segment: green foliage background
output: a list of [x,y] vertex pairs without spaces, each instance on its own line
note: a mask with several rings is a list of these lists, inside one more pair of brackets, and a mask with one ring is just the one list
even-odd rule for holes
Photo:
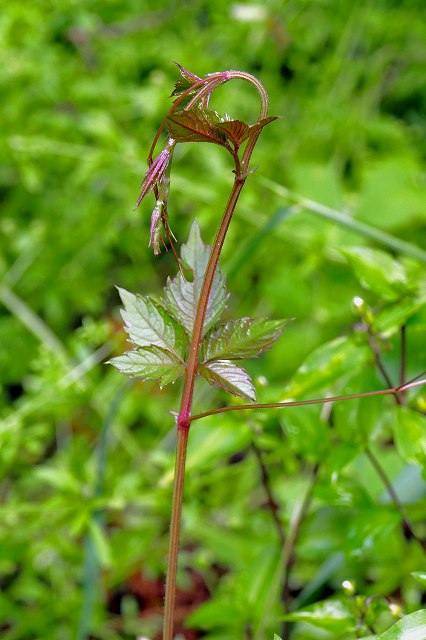
[[[259,169],[248,181],[225,246],[222,263],[232,294],[228,316],[294,317],[274,350],[248,365],[262,402],[373,389],[385,386],[361,323],[367,319],[376,333],[383,363],[395,385],[400,377],[399,326],[407,324],[407,378],[426,369],[425,253],[426,227],[425,106],[426,24],[421,0],[344,2],[295,0],[255,3],[69,0],[7,1],[0,16],[1,86],[0,191],[0,627],[6,640],[97,638],[157,637],[162,597],[139,619],[140,602],[128,582],[142,570],[146,580],[162,579],[165,567],[174,447],[172,410],[178,407],[178,384],[160,391],[155,383],[129,385],[104,361],[125,349],[115,285],[146,294],[158,293],[175,266],[169,252],[156,259],[147,248],[151,201],[133,211],[149,145],[167,107],[177,72],[173,59],[200,75],[229,68],[243,69],[258,75],[270,93],[272,114],[283,117],[264,130],[253,158]],[[283,611],[278,598],[283,577],[281,549],[252,445],[254,440],[267,467],[285,533],[308,491],[313,495],[298,537],[290,582],[293,610],[333,597],[331,602],[293,619],[317,623],[293,625],[291,638],[354,638],[384,631],[394,620],[384,595],[405,614],[420,609],[426,563],[420,545],[401,527],[401,518],[365,450],[372,451],[393,484],[419,537],[425,536],[426,491],[421,469],[426,459],[426,395],[419,390],[412,392],[402,410],[391,397],[335,406],[331,415],[315,407],[257,414],[221,416],[195,425],[191,431],[184,513],[180,586],[194,596],[196,578],[212,596],[187,622],[210,640],[264,639],[281,632]],[[228,158],[212,145],[181,145],[175,154],[170,209],[172,229],[182,243],[196,215],[206,240],[211,241],[233,179]],[[213,107],[254,122],[258,107],[255,91],[235,82],[219,91]],[[231,399],[200,383],[195,405],[200,411]],[[362,296],[368,309],[355,310],[353,296]],[[367,246],[388,255],[358,249]]]

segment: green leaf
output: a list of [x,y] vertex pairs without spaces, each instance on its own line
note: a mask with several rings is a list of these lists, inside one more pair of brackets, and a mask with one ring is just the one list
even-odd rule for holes
[[122,288],[118,288],[124,307],[121,313],[127,333],[134,344],[140,347],[156,346],[169,351],[179,360],[183,362],[183,355],[188,341],[183,330],[160,304],[148,297],[133,294]]
[[426,304],[426,297],[421,297],[417,299],[409,299],[401,301],[386,308],[374,317],[372,326],[374,333],[379,333],[385,337],[389,337],[393,335],[413,316],[423,309]]
[[347,604],[337,599],[334,600],[330,599],[316,603],[298,611],[283,616],[283,620],[295,622],[306,622],[331,632],[340,634],[352,632],[356,627],[356,619],[352,611]]
[[89,530],[96,550],[97,558],[99,562],[102,567],[106,568],[110,567],[112,563],[111,550],[110,545],[108,540],[104,528],[98,523],[93,518],[89,524]]
[[426,609],[422,609],[404,617],[385,632],[379,636],[379,640],[425,640],[426,636]]
[[274,634],[274,640],[283,640],[276,634]]
[[352,339],[345,337],[336,339],[321,346],[312,352],[297,371],[285,391],[285,398],[296,398],[310,394],[333,384],[348,373],[355,374],[368,359],[371,355],[367,347],[357,345]]
[[131,377],[138,377],[144,380],[152,379],[156,379],[160,380],[160,387],[173,382],[185,372],[185,366],[181,359],[169,351],[154,345],[142,348],[127,352],[123,355],[111,359],[109,362],[121,372]]
[[[183,278],[179,272],[174,279],[168,279],[165,289],[165,302],[168,309],[179,323],[183,325],[190,337],[192,334],[198,303],[210,254],[210,247],[203,243],[199,227],[195,219],[190,231],[187,243],[182,246],[181,255],[183,263],[192,273],[192,281]],[[207,307],[203,331],[203,336],[218,321],[226,306],[227,297],[225,280],[218,267],[215,273]]]
[[418,572],[411,572],[411,576],[421,585],[424,587],[426,587],[426,572],[416,571]]
[[222,146],[226,145],[226,138],[225,133],[217,129],[215,125],[221,122],[219,115],[208,109],[196,107],[188,110],[177,111],[167,117],[167,121],[170,137],[179,142],[208,142],[218,144]]
[[396,420],[394,426],[394,432],[397,450],[404,459],[408,462],[422,465],[426,465],[426,418],[419,413],[410,410],[404,407],[396,407]]
[[212,386],[216,384],[234,395],[249,399],[255,401],[256,397],[254,386],[249,374],[242,368],[238,367],[232,362],[225,360],[216,360],[198,366],[198,373],[204,377]]
[[384,251],[363,247],[354,247],[342,250],[359,281],[361,285],[385,300],[394,301],[406,294],[409,288],[405,271],[401,264]]
[[270,348],[274,342],[278,339],[288,321],[286,320],[268,320],[264,318],[241,318],[243,319],[229,321],[221,325],[207,336],[205,343],[202,348],[202,356],[204,361],[216,359],[241,359],[255,357],[263,351]]

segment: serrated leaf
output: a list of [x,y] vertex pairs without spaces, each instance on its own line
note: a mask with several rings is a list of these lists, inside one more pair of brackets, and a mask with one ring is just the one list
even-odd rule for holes
[[235,395],[255,401],[256,397],[254,385],[248,373],[242,368],[227,360],[216,360],[198,366],[198,373],[204,377],[212,386],[216,384],[225,390]]
[[263,129],[269,123],[277,119],[277,116],[270,116],[263,119],[253,125],[249,125],[239,120],[228,120],[215,125],[215,128],[224,132],[226,136],[234,145],[238,147],[246,140]]
[[153,379],[160,380],[160,387],[173,382],[184,374],[185,366],[179,358],[175,356],[169,351],[156,346],[150,346],[126,352],[123,356],[119,356],[111,359],[109,363],[116,367],[120,372],[132,378],[137,377],[144,380]]
[[[210,247],[203,243],[199,227],[195,220],[191,227],[187,243],[181,247],[181,255],[184,265],[191,270],[193,277],[192,281],[184,279],[180,273],[173,279],[169,278],[165,288],[165,302],[168,309],[178,322],[182,324],[190,337],[192,334],[198,303],[210,254]],[[226,306],[227,297],[225,280],[221,273],[220,268],[217,268],[213,281],[207,307],[203,331],[203,336],[218,321]]]
[[183,356],[187,343],[186,337],[182,329],[169,314],[165,308],[151,298],[139,295],[135,295],[119,287],[118,289],[124,308],[121,313],[125,325],[125,329],[133,343],[139,347],[156,346],[171,352],[177,360],[183,362]]
[[426,609],[422,609],[404,617],[395,624],[389,629],[379,636],[379,640],[425,640],[426,636]]
[[209,142],[221,145],[223,146],[226,142],[226,137],[224,133],[216,129],[215,125],[220,123],[220,117],[213,111],[204,108],[202,109],[197,107],[192,109],[181,111],[177,111],[167,117],[167,122],[170,136],[177,142]]
[[272,345],[280,336],[288,320],[268,320],[264,318],[241,318],[243,319],[229,321],[221,325],[207,336],[205,343],[202,348],[202,357],[203,361],[207,361],[215,359],[227,359],[229,360],[255,357],[263,351],[269,349]]
[[401,264],[384,251],[362,247],[354,247],[342,250],[359,281],[361,285],[385,300],[394,301],[406,294],[409,288],[405,271]]
[[404,407],[396,407],[396,419],[394,427],[394,432],[397,450],[403,458],[407,461],[415,464],[426,465],[426,418],[419,413],[410,410]]
[[247,135],[250,130],[250,126],[242,121],[238,120],[229,120],[216,125],[216,129],[224,132],[226,136],[232,143],[238,147],[246,139]]

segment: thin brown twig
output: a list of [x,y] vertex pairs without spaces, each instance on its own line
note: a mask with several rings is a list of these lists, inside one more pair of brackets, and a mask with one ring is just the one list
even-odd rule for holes
[[[366,447],[365,452],[372,465],[381,479],[395,507],[401,516],[404,529],[410,536],[417,541],[424,551],[426,551],[426,541],[418,537],[406,515],[405,510],[391,482],[380,463],[369,447]],[[399,388],[392,393],[396,403],[400,406],[404,404],[402,388],[403,390],[410,384],[414,383],[415,378],[411,383],[405,384],[406,359],[406,325],[401,326],[401,348],[400,371],[400,379]],[[376,359],[376,364],[391,388],[392,386],[390,377],[382,362],[380,351],[370,327],[368,327],[369,342]]]
[[426,553],[426,541],[418,537],[413,528],[406,515],[404,507],[399,498],[392,484],[378,460],[371,450],[370,448],[366,448],[365,452],[372,465],[381,479],[395,507],[401,516],[404,528],[411,537],[416,540]]
[[384,395],[391,395],[418,386],[426,384],[426,378],[419,380],[414,380],[406,384],[402,387],[395,387],[391,388],[365,392],[354,394],[349,394],[311,399],[298,401],[287,401],[275,403],[258,403],[237,405],[233,405],[219,408],[197,414],[190,415],[186,420],[187,424],[212,415],[216,415],[221,413],[250,410],[275,408],[279,409],[289,407],[301,406],[330,403],[368,397]]
[[[375,359],[375,363],[380,372],[389,388],[393,388],[394,386],[390,377],[382,361],[381,355],[381,351],[375,339],[375,336],[370,325],[368,325],[367,328],[368,342]],[[401,404],[401,401],[399,397],[396,397],[398,404]]]
[[[405,324],[401,327],[400,334],[400,378],[399,382],[400,386],[403,386],[405,382],[406,371],[407,353],[407,339],[406,326]],[[400,395],[401,404],[405,404],[405,398],[403,394]]]
[[279,506],[274,497],[272,490],[270,478],[268,470],[263,460],[262,453],[254,441],[253,441],[251,445],[259,466],[262,485],[267,497],[267,506],[270,512],[275,525],[281,546],[285,544],[285,535],[282,523],[279,514]]

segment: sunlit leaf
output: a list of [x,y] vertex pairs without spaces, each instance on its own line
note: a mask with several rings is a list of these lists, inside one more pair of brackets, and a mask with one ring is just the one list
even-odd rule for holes
[[207,336],[202,351],[202,356],[204,361],[216,359],[240,359],[254,357],[263,351],[269,349],[272,345],[280,336],[287,322],[286,320],[268,320],[264,318],[241,318],[243,319],[229,321],[221,325]]
[[409,288],[405,271],[401,264],[384,251],[363,247],[350,247],[352,248],[342,250],[359,281],[362,286],[371,291],[383,299],[391,301],[396,300],[404,295]]
[[422,609],[404,617],[395,624],[389,629],[379,636],[379,640],[425,640],[426,636],[426,609]]
[[181,361],[187,342],[185,334],[181,326],[177,324],[164,307],[149,297],[133,294],[122,288],[118,288],[124,307],[121,314],[125,324],[125,328],[132,342],[139,347],[145,347],[154,345],[170,351],[177,359]]
[[[195,220],[191,228],[187,243],[182,246],[181,255],[183,263],[192,273],[192,280],[184,279],[180,273],[173,279],[169,278],[165,288],[165,300],[167,307],[177,321],[183,325],[190,337],[192,333],[201,290],[204,282],[204,277],[210,254],[210,247],[203,243],[198,225]],[[208,302],[203,331],[203,335],[218,321],[226,306],[227,296],[224,277],[218,267],[215,274]]]
[[110,363],[114,366],[122,373],[132,378],[135,377],[145,380],[154,379],[160,380],[160,387],[173,382],[184,373],[185,367],[180,358],[174,356],[171,352],[156,346],[151,346],[128,351],[123,355],[111,359]]
[[401,456],[408,462],[422,465],[426,465],[426,418],[421,414],[404,407],[397,407],[394,428],[395,439],[397,448]]
[[357,345],[351,338],[343,337],[324,344],[312,352],[297,371],[285,391],[286,397],[292,397],[296,398],[310,394],[333,384],[347,374],[354,374],[372,357],[368,347]]
[[374,332],[388,337],[394,334],[413,316],[423,309],[426,304],[426,299],[424,296],[416,299],[406,299],[387,307],[373,318],[373,328]]
[[297,622],[306,622],[331,632],[340,634],[349,633],[356,628],[356,619],[351,607],[348,604],[337,599],[331,599],[318,602],[305,608],[283,616],[283,620]]
[[215,384],[234,395],[249,399],[255,401],[256,397],[254,386],[249,374],[242,368],[227,360],[216,360],[199,366],[198,371],[212,386]]
[[424,571],[417,571],[415,572],[411,572],[412,577],[421,585],[426,588],[426,572]]

